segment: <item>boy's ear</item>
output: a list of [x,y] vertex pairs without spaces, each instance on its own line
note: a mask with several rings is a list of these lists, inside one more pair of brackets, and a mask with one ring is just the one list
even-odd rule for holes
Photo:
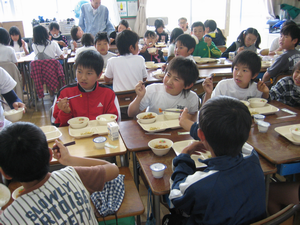
[[292,43],[295,45],[298,41],[298,38],[294,38],[296,39],[292,39]]
[[255,79],[258,75],[260,73],[255,73],[253,77],[252,75],[252,79]]
[[53,151],[49,146],[48,148],[50,156],[49,161],[50,162],[51,162],[53,157]]
[[11,177],[4,172],[0,166],[0,172],[5,178],[5,179],[10,180],[13,178]]
[[200,139],[202,141],[206,140],[205,136],[203,132],[199,127],[197,131],[198,136]]
[[194,52],[194,48],[192,48],[188,50],[188,52],[190,55]]
[[98,79],[100,79],[100,78],[103,73],[103,69],[98,76],[97,75]]
[[187,90],[193,87],[194,83],[193,83],[189,85],[183,88],[186,90]]

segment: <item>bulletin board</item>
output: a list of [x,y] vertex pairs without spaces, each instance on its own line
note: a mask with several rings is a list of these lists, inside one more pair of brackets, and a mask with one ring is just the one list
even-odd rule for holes
[[125,18],[135,18],[137,16],[138,8],[138,0],[117,0],[117,3],[119,11],[120,16],[122,19]]

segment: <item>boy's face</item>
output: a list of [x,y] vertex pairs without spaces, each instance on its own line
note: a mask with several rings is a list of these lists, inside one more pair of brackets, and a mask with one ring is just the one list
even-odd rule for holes
[[282,34],[280,35],[279,44],[283,49],[288,50],[293,50],[295,47],[296,42],[297,44],[298,39],[296,38],[292,40],[292,38],[289,34],[287,35]]
[[156,36],[151,36],[149,35],[148,37],[144,38],[144,41],[146,45],[152,45],[150,44],[154,45],[156,42]]
[[180,28],[184,31],[188,30],[187,29],[188,24],[185,20],[181,19],[181,21],[180,19],[178,24]]
[[174,49],[175,56],[181,56],[186,57],[192,54],[192,53],[194,49],[187,50],[189,49],[186,46],[182,45],[181,41],[177,41],[175,44],[175,51]]
[[192,31],[192,35],[193,34],[197,37],[199,41],[203,38],[204,34],[204,30],[202,26],[197,26],[199,27],[193,27]]
[[127,29],[123,24],[119,24],[118,28],[118,32],[122,32],[122,31]]
[[59,35],[59,30],[58,30],[55,28],[53,28],[50,32],[53,37],[55,37]]
[[78,26],[78,30],[76,34],[77,38],[79,38],[80,39],[83,35],[83,31],[80,26],[79,28]]
[[109,43],[105,40],[99,40],[96,42],[96,46],[95,46],[98,52],[102,55],[106,55],[108,51],[109,47]]
[[177,73],[173,71],[168,71],[164,77],[163,81],[166,92],[171,95],[175,96],[181,93],[183,89],[186,89],[184,84],[184,80],[180,77],[179,77]]
[[295,70],[293,74],[293,80],[295,84],[295,85],[300,87],[300,69],[299,68]]
[[76,70],[77,83],[80,84],[81,87],[87,90],[88,90],[92,89],[99,78],[100,78],[101,74],[98,76],[95,71],[94,69],[90,68],[85,68],[81,65],[78,65],[77,69]]
[[164,28],[163,27],[159,27],[158,29],[157,27],[157,33],[161,34],[162,32],[163,34]]
[[243,64],[237,64],[239,65],[235,65],[233,69],[233,78],[235,82],[239,87],[244,89],[248,88],[249,84],[251,80],[251,79],[255,78],[258,74],[256,74],[253,78],[252,76],[252,72],[248,66]]
[[245,36],[244,34],[244,42],[246,47],[250,47],[252,45],[256,42],[257,38],[254,34],[248,34]]

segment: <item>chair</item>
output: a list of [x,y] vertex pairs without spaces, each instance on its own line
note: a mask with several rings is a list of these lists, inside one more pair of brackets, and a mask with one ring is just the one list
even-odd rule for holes
[[300,204],[294,205],[295,204],[290,204],[280,211],[266,218],[255,223],[250,224],[253,225],[293,225],[294,223],[294,221],[295,213],[300,211]]
[[24,102],[23,91],[23,82],[22,77],[19,70],[15,64],[11,62],[0,62],[0,67],[1,67],[7,71],[10,75],[17,83],[16,87],[14,89],[15,92],[18,97]]
[[[141,199],[138,191],[136,187],[132,176],[130,171],[128,167],[120,167],[119,169],[119,173],[125,175],[124,181],[125,187],[125,193],[123,201],[118,211],[117,212],[117,216],[118,218],[122,218],[134,216],[138,216],[142,214],[143,214],[145,209]],[[110,215],[105,217],[105,221],[110,220],[115,220],[115,215]],[[99,221],[103,221],[103,218],[100,217],[96,219]]]
[[221,46],[216,46],[222,53],[226,51],[227,48],[226,45],[219,45]]
[[134,89],[132,90],[117,92],[115,92],[117,98],[118,98],[121,114],[122,121],[123,120],[124,120],[133,119],[129,117],[127,113],[127,109],[129,105],[134,99],[136,97],[136,93]]

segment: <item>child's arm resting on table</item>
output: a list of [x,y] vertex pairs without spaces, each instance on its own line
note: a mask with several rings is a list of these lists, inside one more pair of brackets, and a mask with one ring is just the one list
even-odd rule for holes
[[140,113],[140,103],[144,96],[146,92],[146,89],[144,83],[142,81],[138,81],[140,82],[135,86],[135,90],[137,95],[135,99],[129,104],[128,111],[128,115],[129,117],[133,117]]
[[117,166],[108,162],[104,160],[93,158],[84,158],[75,156],[71,156],[68,150],[63,144],[56,140],[54,146],[55,146],[59,147],[57,148],[59,149],[53,150],[53,157],[58,160],[58,162],[62,164],[62,165],[71,166],[81,166],[85,167],[101,165],[104,167],[106,174],[106,179],[104,180],[108,181],[113,179],[118,176],[119,172],[119,170]]

